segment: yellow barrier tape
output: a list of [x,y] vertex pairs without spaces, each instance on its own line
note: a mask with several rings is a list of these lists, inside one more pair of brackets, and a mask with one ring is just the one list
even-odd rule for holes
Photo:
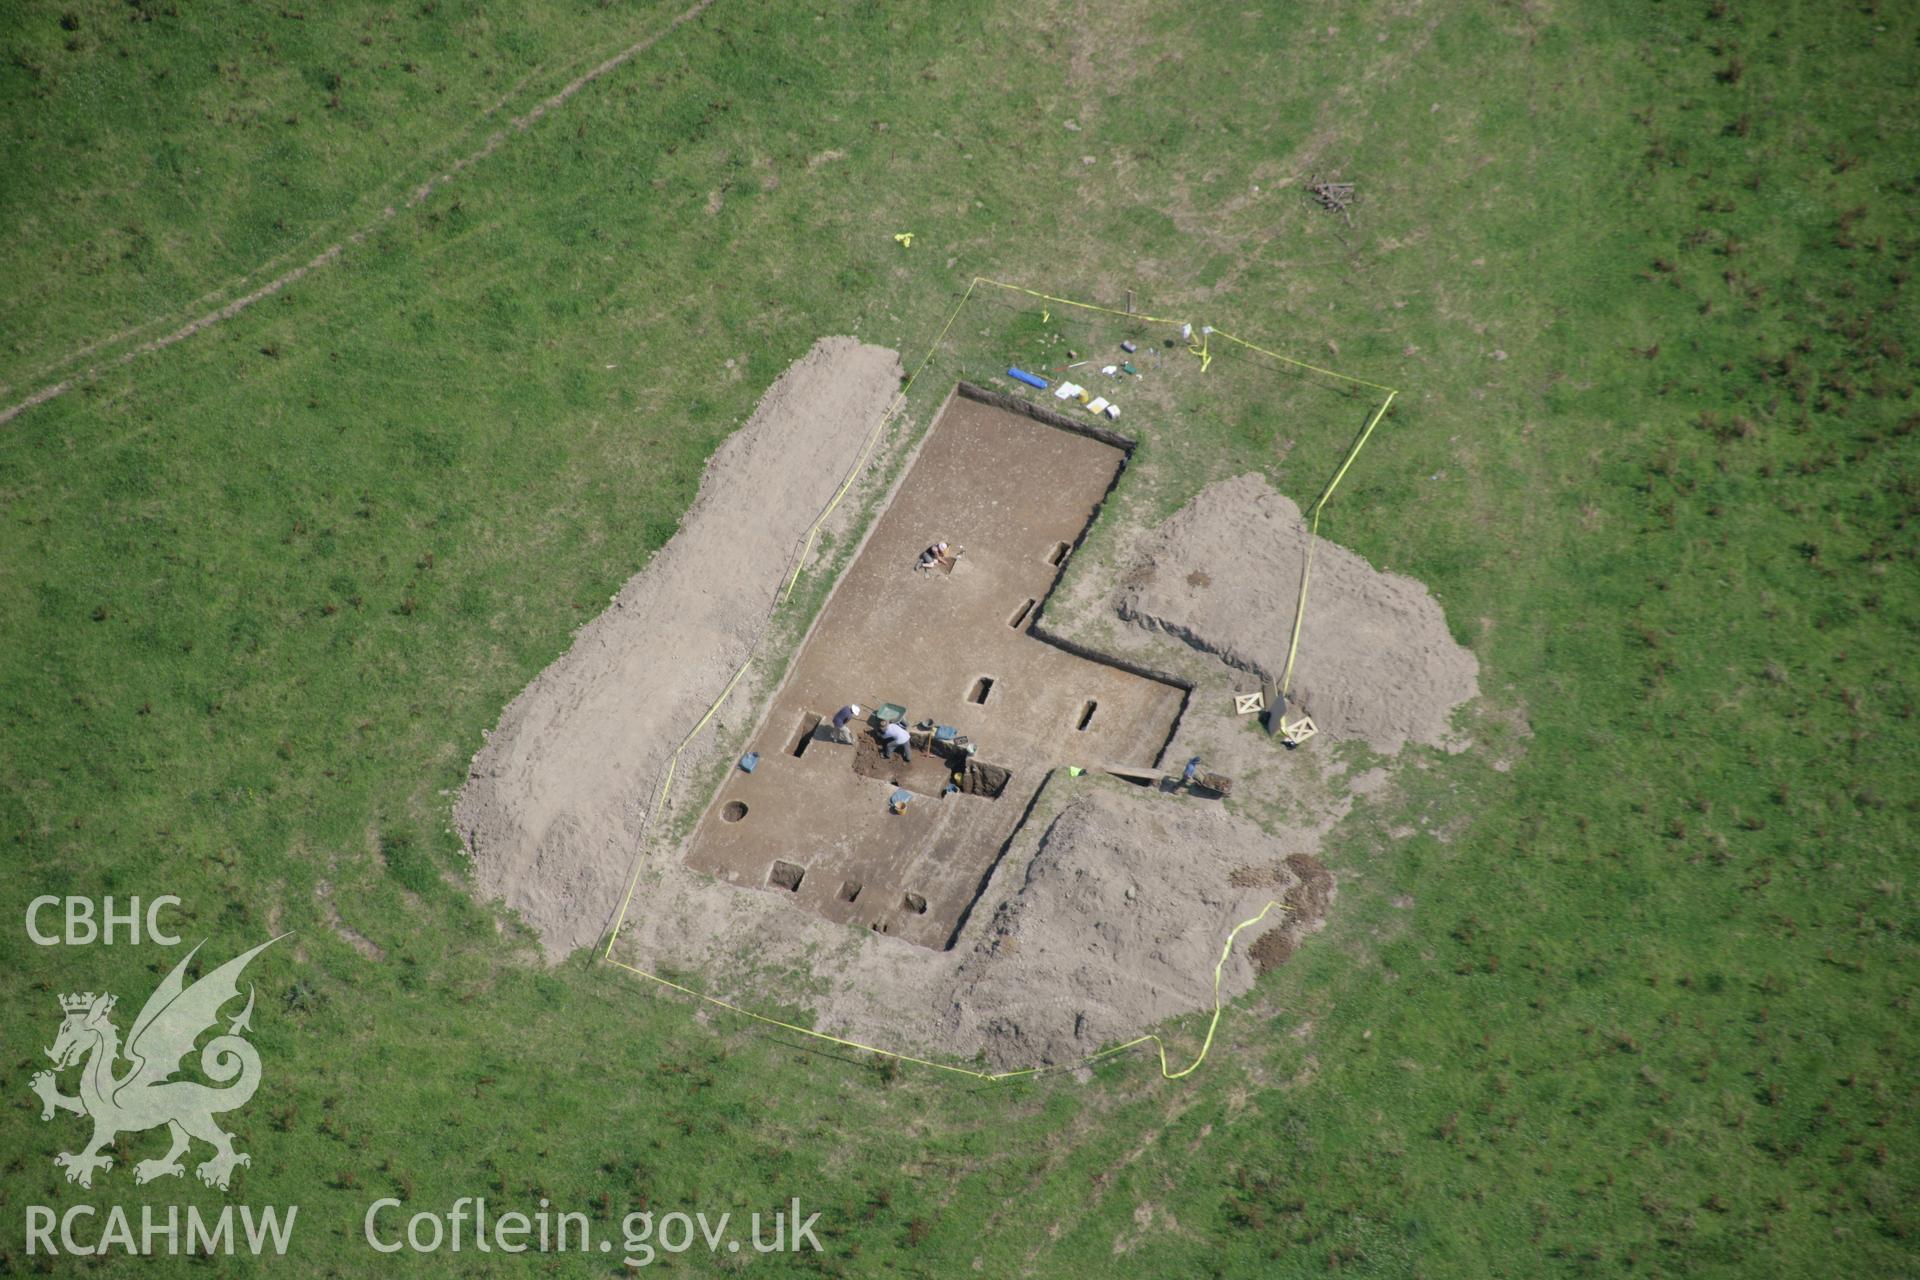
[[[1206,338],[1215,336],[1288,365],[1377,391],[1394,393],[1392,388],[1289,357],[1247,341],[1224,331],[1203,326],[1194,326],[1202,336],[1202,346],[1188,349],[1210,362],[1211,356],[1206,355]],[[1057,304],[1148,323],[1167,324],[1191,324],[1189,320],[1120,310],[1052,295],[985,277],[975,277],[973,285],[984,284]]]
[[[718,696],[698,722],[681,740],[669,757],[654,804],[648,811],[648,822],[665,805],[680,756],[690,742],[706,725],[729,696],[752,662],[754,654],[750,653],[734,673]],[[636,855],[634,869],[618,916],[612,930],[604,958],[611,959],[612,948],[630,905],[642,867],[643,847]]]
[[1149,323],[1179,324],[1188,323],[1183,320],[1124,311],[1047,294],[1019,286],[984,277],[976,277],[969,289],[970,294],[974,285],[984,284],[1050,302]]
[[[1051,295],[977,275],[948,315],[924,357],[872,429],[846,478],[809,528],[777,603],[786,604],[822,527],[853,486],[889,422],[894,418],[976,289],[983,284],[1057,304],[1148,323],[1185,325],[1187,321],[1115,309]],[[612,958],[613,951],[631,904],[643,865],[645,829],[632,874],[602,959],[657,984],[750,1019],[841,1046],[984,1081],[998,1081],[1031,1076],[1069,1067],[1035,1067],[991,1074],[900,1053],[819,1032],[755,1012]],[[1203,373],[1211,362],[1210,337],[1216,333],[1225,340],[1294,367],[1388,393],[1312,509],[1308,550],[1281,691],[1289,688],[1307,596],[1320,513],[1398,393],[1390,388],[1287,357],[1226,333],[1201,326],[1202,345],[1188,349],[1202,360]],[[1147,1033],[1069,1066],[1086,1066],[1150,1042],[1156,1047],[1160,1072],[1165,1080],[1180,1080],[1196,1071],[1209,1055],[1223,1010],[1219,990],[1224,968],[1239,933],[1263,921],[1272,910],[1289,910],[1283,903],[1269,901],[1256,916],[1239,923],[1229,932],[1214,970],[1212,1015],[1199,1054],[1182,1070],[1171,1071],[1165,1043],[1156,1033]],[[751,651],[697,724],[684,736],[669,757],[647,822],[665,806],[681,755],[734,690],[755,656]]]
[[1201,372],[1205,373],[1209,368],[1213,358],[1210,349],[1211,329],[1204,327],[1201,331],[1201,343],[1197,346],[1189,345],[1188,349],[1190,353],[1198,357],[1201,361]]
[[1087,1066],[1150,1042],[1156,1046],[1162,1078],[1178,1081],[1198,1069],[1210,1052],[1223,1010],[1220,989],[1224,968],[1240,932],[1263,921],[1272,910],[1290,911],[1286,905],[1270,899],[1257,915],[1236,925],[1228,935],[1213,974],[1213,1010],[1201,1049],[1192,1062],[1177,1072],[1170,1069],[1165,1042],[1152,1032],[1101,1051],[1075,1063],[1046,1067],[1030,1067],[1001,1072],[984,1072],[897,1052],[822,1032],[762,1014],[620,961],[610,960],[612,964],[672,990],[758,1022],[841,1046],[945,1072],[991,1082],[996,1082]]
[[1215,330],[1213,335],[1289,365],[1336,379],[1390,394],[1397,394],[1395,389],[1288,357],[1246,341],[1223,331]]
[[1307,548],[1286,663],[1278,689],[1283,696],[1289,692],[1307,599],[1321,513],[1325,505],[1398,393],[1390,390],[1312,508]]

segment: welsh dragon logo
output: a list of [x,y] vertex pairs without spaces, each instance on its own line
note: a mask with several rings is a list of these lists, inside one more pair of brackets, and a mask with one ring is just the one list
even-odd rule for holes
[[[137,1184],[185,1173],[180,1159],[195,1138],[212,1146],[215,1154],[195,1170],[203,1183],[226,1191],[235,1167],[252,1163],[248,1155],[235,1151],[232,1138],[213,1118],[246,1105],[262,1078],[258,1051],[240,1034],[248,1030],[255,1000],[249,985],[246,1006],[200,1051],[200,1071],[222,1088],[173,1078],[203,1032],[218,1025],[221,1008],[239,996],[238,979],[249,962],[279,937],[241,954],[188,987],[183,976],[199,945],[169,973],[140,1010],[123,1047],[111,1016],[117,998],[90,992],[60,997],[65,1017],[49,1054],[55,1069],[36,1072],[29,1085],[43,1102],[42,1120],[51,1120],[58,1109],[89,1117],[94,1126],[91,1140],[80,1153],[65,1152],[54,1157],[69,1181],[90,1189],[93,1173],[111,1168],[113,1158],[102,1153],[120,1134],[167,1126],[172,1146],[162,1158],[141,1160],[134,1168]],[[83,1060],[77,1096],[59,1094],[55,1074]],[[115,1071],[122,1057],[130,1064],[122,1074]]]

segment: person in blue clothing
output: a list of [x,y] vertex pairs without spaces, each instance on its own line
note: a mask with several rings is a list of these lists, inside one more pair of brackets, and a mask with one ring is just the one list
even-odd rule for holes
[[1201,759],[1198,755],[1188,760],[1181,775],[1181,784],[1190,789],[1196,780],[1199,772]]
[[850,745],[854,742],[851,725],[862,713],[859,704],[850,704],[841,708],[832,718],[832,732],[835,741]]

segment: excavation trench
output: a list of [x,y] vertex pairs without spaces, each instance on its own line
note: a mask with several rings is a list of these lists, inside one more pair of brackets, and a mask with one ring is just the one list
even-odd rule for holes
[[[692,835],[686,865],[748,889],[776,891],[793,907],[939,950],[949,947],[1050,771],[1063,765],[1156,767],[1185,707],[1186,686],[1051,643],[1034,626],[1055,583],[1125,467],[1131,440],[962,383],[809,633],[747,750],[759,755],[753,771],[732,770]],[[886,751],[879,710],[905,707],[906,751]],[[849,703],[863,708],[845,743],[830,728],[833,711]],[[953,565],[916,569],[921,551],[939,541],[949,544]]]
[[[1247,671],[1277,670],[1308,541],[1299,511],[1256,476],[1215,483],[1156,528],[1113,527],[1115,574],[1072,573],[1071,601],[1054,594],[1132,448],[1100,421],[959,387],[774,690],[741,673],[820,505],[863,461],[905,374],[891,352],[826,338],[780,375],[747,423],[717,450],[680,530],[509,706],[473,761],[454,813],[482,890],[524,918],[554,962],[596,941],[610,959],[649,974],[669,972],[747,1005],[792,999],[791,974],[811,980],[816,1026],[865,1043],[1015,1066],[1071,1060],[1249,988],[1256,967],[1314,929],[1333,884],[1321,874],[1307,894],[1289,852],[1313,852],[1379,768],[1346,782],[1337,762],[1304,769],[1225,710]],[[1321,543],[1296,684],[1329,741],[1359,737],[1390,755],[1404,742],[1451,746],[1450,712],[1474,691],[1474,665],[1423,588]],[[1290,815],[1263,825],[1157,783],[1161,767],[1194,754],[1242,779],[1266,772],[1288,790]],[[832,711],[849,701],[906,706],[913,760],[884,762],[863,716],[854,748],[829,739]],[[668,800],[706,805],[692,832],[670,855],[660,845],[662,780],[680,779]],[[730,769],[708,802],[689,781],[745,749],[759,755],[753,774]],[[1248,931],[1222,962],[1222,939],[1272,902],[1285,904],[1285,923]],[[950,573],[913,571],[921,549],[938,540],[961,552]],[[1068,776],[1074,764],[1145,778],[1139,790]]]

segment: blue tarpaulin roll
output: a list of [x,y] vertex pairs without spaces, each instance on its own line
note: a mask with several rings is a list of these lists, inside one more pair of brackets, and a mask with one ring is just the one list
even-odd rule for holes
[[1046,380],[1016,367],[1010,367],[1007,372],[1009,376],[1017,380],[1040,389],[1046,389],[1048,385]]

